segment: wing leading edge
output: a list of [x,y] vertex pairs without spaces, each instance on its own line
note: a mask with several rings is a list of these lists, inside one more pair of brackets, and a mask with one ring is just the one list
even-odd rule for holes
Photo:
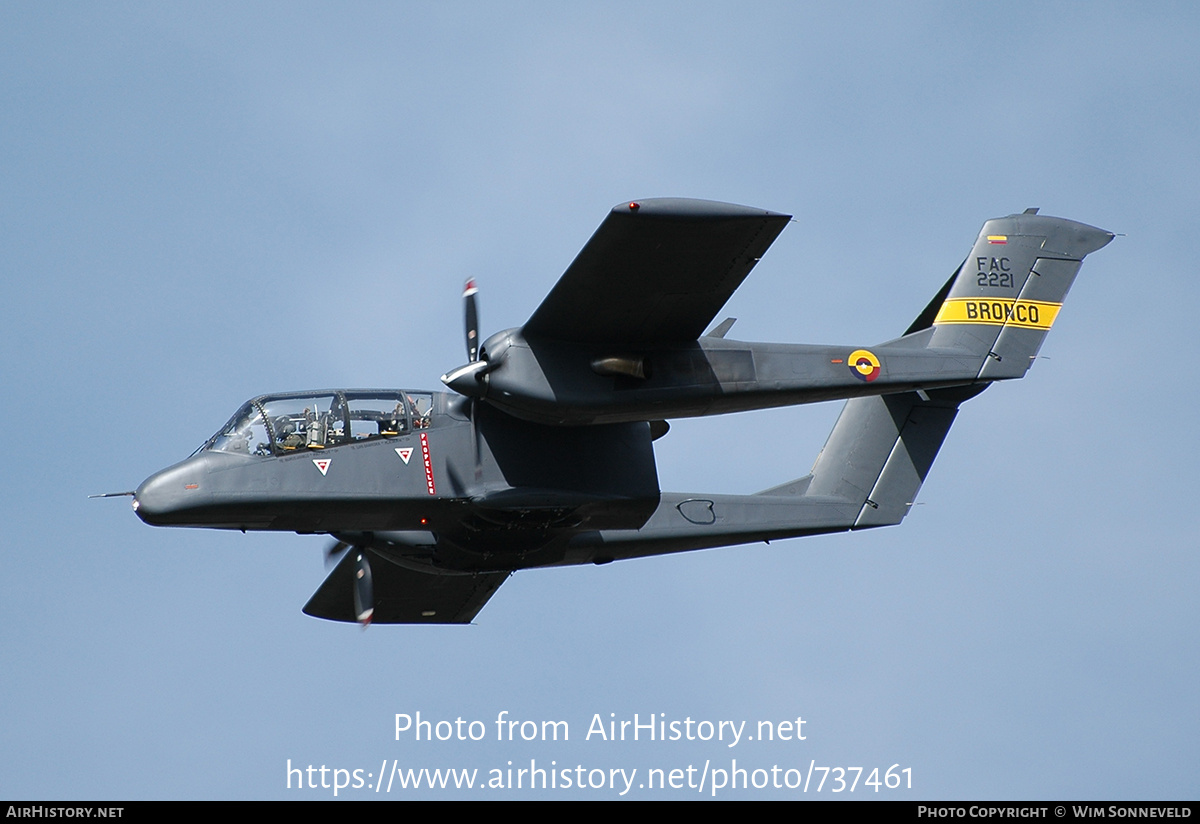
[[572,343],[615,346],[626,348],[696,341],[791,218],[787,215],[738,205],[690,199],[649,199],[615,206],[523,328],[524,335]]

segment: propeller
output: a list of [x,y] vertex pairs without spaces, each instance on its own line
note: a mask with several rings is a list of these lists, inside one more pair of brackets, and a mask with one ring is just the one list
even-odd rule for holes
[[443,383],[453,390],[467,397],[473,398],[482,397],[486,390],[485,377],[492,367],[485,358],[481,360],[480,353],[478,322],[477,287],[473,278],[466,281],[463,292],[464,308],[464,324],[468,363],[443,375],[441,379]]
[[354,572],[354,613],[357,621],[361,623],[364,629],[371,623],[374,610],[374,597],[372,573],[367,550],[363,547],[353,545],[339,540],[325,551],[326,568],[334,567],[343,559],[347,551],[355,553]]
[[355,547],[352,551],[356,552],[354,601],[355,615],[364,628],[370,624],[374,610],[374,596],[371,569],[366,550]]
[[492,367],[486,359],[480,357],[479,333],[478,289],[475,278],[466,280],[463,291],[464,311],[464,326],[468,363],[443,375],[441,379],[445,385],[469,399],[468,412],[471,424],[471,433],[474,451],[475,476],[477,481],[482,478],[481,455],[481,446],[477,420],[478,410],[478,399],[484,395],[486,388],[485,377]]

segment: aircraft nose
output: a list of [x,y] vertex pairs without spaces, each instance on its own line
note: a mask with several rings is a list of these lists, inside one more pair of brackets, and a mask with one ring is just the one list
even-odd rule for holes
[[185,523],[189,512],[207,503],[211,496],[204,488],[208,466],[207,455],[198,455],[153,474],[138,487],[134,494],[133,507],[139,518],[149,525],[169,525]]

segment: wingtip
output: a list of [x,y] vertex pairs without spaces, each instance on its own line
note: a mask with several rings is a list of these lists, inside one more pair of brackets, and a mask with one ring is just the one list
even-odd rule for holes
[[645,198],[626,201],[613,207],[612,212],[616,214],[678,218],[709,218],[713,219],[746,218],[777,218],[790,220],[791,216],[785,214],[748,206],[717,201],[688,198]]

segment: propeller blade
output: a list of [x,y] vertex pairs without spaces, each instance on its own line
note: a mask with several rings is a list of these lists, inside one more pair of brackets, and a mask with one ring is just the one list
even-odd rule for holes
[[354,606],[356,619],[362,624],[364,628],[370,624],[374,609],[374,598],[372,577],[370,564],[365,550],[356,548],[355,571]]
[[341,559],[346,550],[350,548],[350,544],[342,541],[338,541],[325,550],[325,563],[326,569],[330,569],[335,566]]
[[463,294],[464,304],[464,320],[468,359],[468,363],[445,374],[441,377],[442,382],[453,390],[467,397],[474,398],[483,397],[487,391],[487,375],[496,365],[481,358],[480,348],[476,283],[474,279],[469,279],[465,285]]
[[478,413],[480,408],[478,400],[473,398],[470,402],[470,413],[471,435],[474,448],[474,461],[475,479],[477,483],[482,480],[481,451],[480,438],[477,419]]
[[475,280],[471,278],[466,281],[463,292],[464,308],[464,323],[468,360],[468,364],[444,375],[441,379],[448,387],[470,398],[469,410],[471,437],[474,449],[474,471],[476,483],[482,478],[481,455],[477,418],[478,402],[477,398],[484,394],[485,388],[483,380],[489,369],[488,363],[479,360],[479,325],[477,287]]
[[473,278],[466,281],[463,294],[464,304],[464,320],[468,362],[473,363],[479,360],[478,311],[476,294],[478,289]]

